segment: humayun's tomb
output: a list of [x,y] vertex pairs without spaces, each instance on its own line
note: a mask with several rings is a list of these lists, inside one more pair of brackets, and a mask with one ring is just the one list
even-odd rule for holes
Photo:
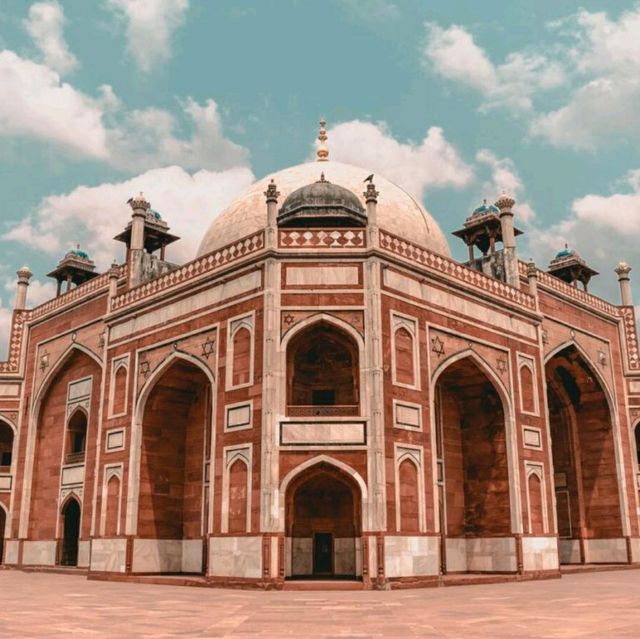
[[423,206],[395,184],[365,169],[330,161],[323,122],[315,161],[288,168],[260,180],[211,222],[193,262],[172,264],[165,249],[179,239],[141,193],[130,200],[131,221],[114,239],[126,245],[126,260],[100,274],[85,251],[69,251],[49,275],[58,282],[57,297],[28,309],[29,268],[20,269],[7,362],[0,363],[0,533],[3,569],[66,569],[97,578],[141,580],[143,576],[178,575],[213,585],[283,588],[292,579],[349,579],[368,589],[442,584],[450,575],[485,573],[523,578],[560,576],[560,565],[640,564],[640,356],[627,264],[617,265],[622,304],[611,303],[586,292],[594,272],[574,249],[561,250],[545,271],[517,256],[517,205],[506,193],[474,210],[453,234],[469,247],[465,264],[451,258],[447,239]]

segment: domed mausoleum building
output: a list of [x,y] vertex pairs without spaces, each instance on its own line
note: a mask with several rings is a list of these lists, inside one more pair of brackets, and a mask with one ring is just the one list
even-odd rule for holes
[[63,567],[97,578],[156,580],[181,574],[186,582],[281,588],[303,580],[346,579],[351,587],[377,588],[442,584],[468,572],[513,578],[559,576],[562,564],[640,564],[639,470],[640,360],[627,264],[617,266],[623,303],[615,305],[585,291],[594,272],[575,250],[561,250],[546,271],[518,259],[515,200],[506,195],[476,208],[455,233],[470,249],[467,263],[452,260],[446,237],[422,205],[396,185],[366,169],[330,161],[322,127],[317,161],[282,170],[255,184],[211,223],[193,262],[172,264],[164,252],[178,239],[141,194],[129,200],[133,217],[116,239],[126,245],[126,261],[100,274],[86,252],[71,250],[50,274],[58,282],[57,297],[28,309],[29,268],[20,269],[8,360],[0,365],[0,547],[3,567],[23,569]]

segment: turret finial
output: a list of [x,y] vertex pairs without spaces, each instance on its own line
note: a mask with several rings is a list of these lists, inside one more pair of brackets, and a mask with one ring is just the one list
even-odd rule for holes
[[318,161],[328,161],[329,152],[328,148],[326,144],[327,138],[326,125],[326,121],[324,117],[320,119],[319,126],[320,124],[318,139],[320,143],[317,150],[317,157]]

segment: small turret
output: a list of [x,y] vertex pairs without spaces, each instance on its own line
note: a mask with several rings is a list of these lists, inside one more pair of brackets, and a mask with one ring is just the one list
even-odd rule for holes
[[57,281],[57,297],[62,293],[62,283],[66,283],[65,292],[71,291],[72,285],[77,286],[92,279],[98,275],[95,270],[95,264],[86,252],[80,249],[79,243],[76,248],[66,253],[55,269],[46,276],[53,278]]
[[[462,228],[452,233],[463,240],[468,247],[469,255],[468,265],[498,279],[507,280],[505,250],[498,250],[497,244],[502,242],[504,249],[508,248],[504,238],[504,225],[499,204],[506,205],[501,197],[496,204],[488,204],[486,199],[467,217]],[[509,247],[511,252],[515,251],[514,237],[523,233],[511,224],[507,231],[510,235],[511,242]],[[481,257],[477,259],[474,251],[475,247],[481,251]],[[509,198],[509,202],[515,202]]]
[[564,249],[560,250],[549,264],[548,271],[549,273],[571,285],[578,287],[578,282],[582,283],[584,290],[588,293],[588,285],[591,278],[599,273],[588,266],[585,261],[576,250],[570,249],[566,243]]
[[16,273],[18,277],[17,284],[17,291],[14,306],[15,310],[22,310],[26,307],[27,293],[29,282],[33,274],[27,265],[26,265],[19,269]]

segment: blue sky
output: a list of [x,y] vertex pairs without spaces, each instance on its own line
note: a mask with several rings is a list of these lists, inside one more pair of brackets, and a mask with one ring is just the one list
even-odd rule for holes
[[[4,342],[16,271],[25,261],[35,273],[29,300],[38,304],[54,292],[44,276],[76,241],[89,251],[102,270],[123,251],[111,238],[129,219],[125,199],[141,189],[184,240],[169,256],[181,261],[191,258],[212,218],[256,178],[311,157],[319,116],[328,118],[330,157],[359,164],[394,180],[420,197],[446,233],[459,227],[474,205],[507,189],[516,197],[520,255],[544,267],[566,241],[600,272],[592,291],[617,302],[619,293],[613,269],[621,258],[638,267],[631,277],[640,302],[640,157],[640,4],[632,2],[511,1],[327,0],[216,0],[62,0],[54,1],[0,0],[0,308],[0,340]],[[452,253],[463,260],[465,249],[451,237]]]

